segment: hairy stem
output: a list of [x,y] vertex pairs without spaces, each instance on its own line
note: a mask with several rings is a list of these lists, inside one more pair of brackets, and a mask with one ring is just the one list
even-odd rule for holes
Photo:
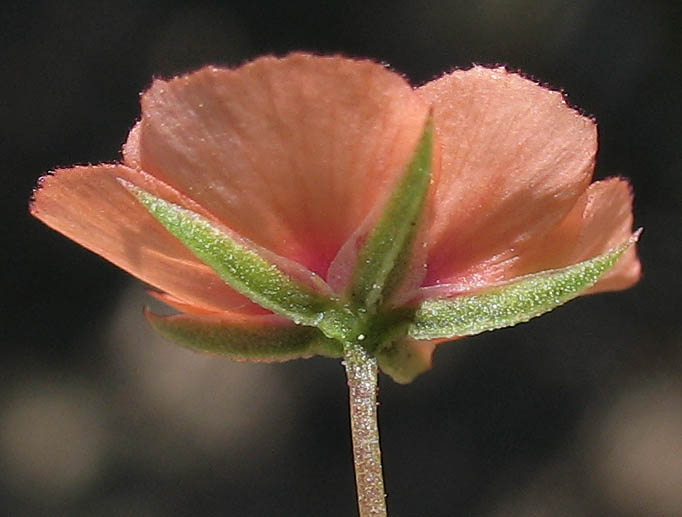
[[358,344],[344,345],[345,359],[344,363],[346,370],[349,389],[351,425],[358,504],[360,517],[383,517],[387,516],[377,420],[377,388],[378,374],[376,358],[372,357]]

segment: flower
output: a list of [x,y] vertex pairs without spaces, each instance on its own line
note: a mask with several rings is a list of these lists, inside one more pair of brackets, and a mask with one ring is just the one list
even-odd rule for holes
[[[237,328],[242,349],[223,350],[234,358],[279,359],[310,355],[309,342],[333,355],[334,346],[311,326],[302,328],[262,307],[247,291],[227,284],[217,271],[172,234],[134,193],[142,192],[193,212],[312,292],[346,300],[363,247],[418,149],[426,128],[433,126],[433,144],[429,148],[431,185],[411,243],[408,264],[399,275],[399,286],[389,297],[393,305],[418,306],[421,300],[449,300],[484,293],[529,274],[570,266],[602,255],[629,240],[632,230],[632,195],[627,180],[616,178],[591,183],[597,145],[596,124],[567,105],[562,95],[505,69],[479,67],[455,71],[415,89],[397,74],[374,62],[296,53],[283,58],[263,57],[236,69],[207,68],[167,81],[157,79],[141,97],[142,115],[123,148],[123,163],[62,168],[41,179],[31,204],[31,213],[53,228],[162,291],[155,295],[184,314],[163,319],[150,314],[151,321],[163,330],[166,323],[179,322],[196,334],[206,327],[217,351]],[[620,251],[616,262],[589,292],[624,289],[638,281],[641,268],[633,245]],[[403,381],[429,366],[433,347],[445,337],[418,342],[404,333],[390,340],[392,353],[402,363],[418,360]],[[282,354],[261,354],[262,336],[281,346]]]

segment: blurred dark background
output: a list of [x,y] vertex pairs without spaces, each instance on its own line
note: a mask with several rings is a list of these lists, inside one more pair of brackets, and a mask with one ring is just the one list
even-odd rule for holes
[[0,147],[2,183],[2,363],[0,379],[0,502],[3,515],[146,516],[219,515],[354,515],[355,505],[344,374],[337,361],[318,359],[275,365],[248,365],[195,355],[163,342],[148,329],[140,310],[149,300],[140,283],[27,216],[27,201],[38,176],[57,166],[114,161],[139,111],[138,96],[154,76],[169,77],[209,63],[235,66],[261,54],[304,50],[369,57],[389,64],[419,85],[454,67],[502,63],[566,91],[571,102],[597,118],[601,134],[596,178],[617,174],[631,178],[636,194],[636,225],[646,227],[640,246],[645,278],[630,291],[583,298],[529,324],[444,345],[436,353],[434,369],[406,387],[382,378],[380,420],[391,516],[675,516],[682,515],[682,324],[680,310],[682,239],[682,3],[638,0],[318,1],[161,2],[148,0],[7,2],[0,11]]

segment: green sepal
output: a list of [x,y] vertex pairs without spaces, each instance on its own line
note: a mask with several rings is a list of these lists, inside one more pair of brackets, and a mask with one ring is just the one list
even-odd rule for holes
[[334,338],[345,334],[348,317],[347,311],[333,298],[295,280],[250,247],[233,238],[216,224],[201,215],[160,198],[129,183],[121,180],[123,184],[171,234],[175,236],[203,262],[213,269],[228,285],[261,306],[275,313],[286,317],[298,324],[317,326],[329,337]]
[[477,334],[482,332],[511,326],[524,322],[550,311],[584,292],[591,287],[607,272],[613,267],[628,248],[636,242],[639,233],[636,233],[630,240],[600,256],[565,268],[527,275],[504,284],[476,294],[444,298],[425,299],[417,310],[407,335],[416,339],[450,338]]
[[165,337],[188,349],[225,356],[235,361],[278,362],[320,355],[337,358],[342,356],[342,346],[336,341],[325,337],[317,328],[297,325],[287,322],[277,321],[278,317],[268,316],[259,316],[240,318],[231,320],[212,315],[198,316],[183,314],[168,316],[160,316],[146,310],[145,315],[153,328]]
[[411,382],[418,376],[431,368],[431,359],[435,345],[427,342],[407,338],[403,338],[377,351],[376,357],[380,368],[382,372],[388,375],[396,382],[400,384],[407,384]]
[[412,158],[386,204],[375,227],[371,231],[358,255],[350,286],[349,296],[354,304],[372,311],[382,302],[399,283],[410,262],[419,220],[423,210],[430,182],[433,140],[433,122],[429,116]]

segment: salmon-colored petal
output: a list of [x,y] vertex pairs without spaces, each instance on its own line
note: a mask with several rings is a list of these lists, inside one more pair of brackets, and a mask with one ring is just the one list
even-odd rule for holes
[[[226,311],[218,311],[196,306],[183,301],[167,293],[150,289],[146,292],[154,298],[175,309],[183,313],[191,315],[207,315],[222,314]],[[250,306],[247,312],[242,311],[238,314],[244,314],[249,316],[266,315],[272,315],[272,313],[254,304],[253,306]],[[232,314],[237,314],[236,312]]]
[[124,145],[122,151],[124,164],[132,168],[137,169],[141,169],[140,160],[139,140],[140,135],[141,121],[138,121],[132,128]]
[[210,268],[202,263],[174,237],[163,228],[147,211],[116,179],[122,178],[167,200],[200,210],[157,179],[121,165],[99,165],[59,170],[41,179],[31,204],[31,213],[46,224],[148,283],[170,294],[183,302],[208,311],[233,310],[257,313],[261,309],[225,284]]
[[146,292],[154,298],[175,309],[184,313],[194,315],[201,315],[214,314],[217,312],[189,304],[166,293],[150,289]]
[[[524,274],[541,270],[559,268],[598,256],[627,241],[633,232],[632,190],[626,180],[619,178],[612,178],[593,183],[578,201],[573,209],[563,221],[543,239],[533,244],[532,252],[521,258],[514,268],[517,274]],[[589,292],[597,292],[624,289],[634,285],[640,278],[641,268],[634,245],[619,261]]]
[[299,262],[318,274],[325,275],[333,258],[410,159],[427,115],[427,107],[401,77],[370,61],[294,54],[282,59],[264,57],[235,70],[209,68],[169,81],[156,81],[142,97],[143,118],[138,132],[131,137],[125,159],[169,184],[198,203],[236,232],[277,254]]
[[[498,267],[493,281],[486,282],[483,276],[471,277],[461,281],[421,288],[416,299],[454,296],[486,289],[521,276],[542,271],[561,268],[596,257],[626,242],[633,235],[632,192],[627,180],[620,178],[611,178],[591,184],[564,219],[547,234],[530,242],[526,250],[505,262],[503,267]],[[621,257],[618,262],[588,293],[626,289],[636,283],[641,275],[641,266],[634,246]]]
[[434,218],[429,229],[429,249],[427,285],[442,283],[458,283],[483,284],[500,279],[522,248],[530,241],[546,233],[566,216],[590,182],[596,149],[596,128],[593,122],[567,106],[561,94],[505,70],[475,67],[466,71],[457,71],[427,84],[418,90],[422,97],[433,105],[441,169],[436,181]]

